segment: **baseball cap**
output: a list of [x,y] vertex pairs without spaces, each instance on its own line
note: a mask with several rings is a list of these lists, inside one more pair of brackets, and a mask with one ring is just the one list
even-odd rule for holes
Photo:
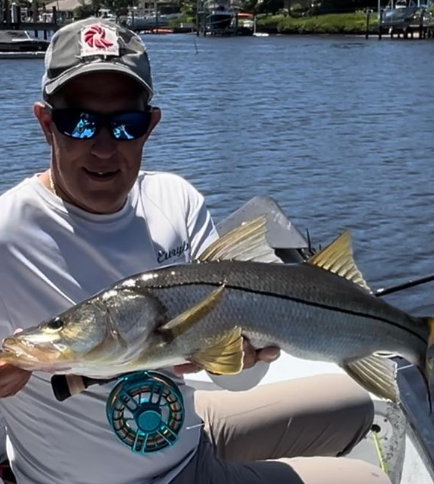
[[76,21],[61,28],[53,35],[45,56],[45,72],[42,79],[42,89],[44,98],[54,93],[66,83],[76,77],[84,74],[98,72],[115,72],[127,75],[137,81],[147,92],[150,99],[154,94],[152,84],[151,68],[146,48],[139,36],[127,28],[110,21],[98,18],[88,18],[83,20]]

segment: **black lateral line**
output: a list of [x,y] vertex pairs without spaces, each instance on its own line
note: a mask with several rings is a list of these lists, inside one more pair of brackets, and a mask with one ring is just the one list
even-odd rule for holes
[[[378,316],[367,314],[361,312],[338,308],[320,303],[312,302],[286,295],[253,289],[226,283],[224,288],[236,290],[252,294],[258,294],[266,296],[294,302],[305,305],[342,313],[374,320],[382,322],[406,331],[421,340],[425,345],[428,342],[420,335],[410,328],[401,325],[393,321]],[[146,286],[151,289],[164,289],[179,286],[194,286],[199,285],[215,287],[221,286],[221,283],[215,282],[191,281],[193,282],[179,282],[171,284],[170,283],[162,285]]]

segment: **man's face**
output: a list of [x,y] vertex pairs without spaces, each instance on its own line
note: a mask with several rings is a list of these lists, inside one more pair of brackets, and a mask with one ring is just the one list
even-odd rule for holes
[[[137,177],[140,168],[144,143],[161,117],[158,109],[153,112],[150,126],[146,134],[136,140],[118,141],[110,136],[108,128],[104,126],[92,139],[74,139],[60,133],[52,121],[49,109],[39,113],[35,111],[53,151],[52,169],[56,190],[67,201],[83,209],[93,213],[114,213],[121,208]],[[124,111],[145,110],[145,102],[138,94],[137,83],[126,75],[106,73],[82,75],[71,81],[62,88],[59,96],[54,97],[53,108],[79,108],[80,110],[106,114]]]

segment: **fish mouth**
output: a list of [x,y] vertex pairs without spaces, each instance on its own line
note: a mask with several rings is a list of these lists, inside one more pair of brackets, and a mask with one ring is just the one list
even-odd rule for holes
[[59,345],[52,341],[40,342],[36,342],[31,339],[20,337],[14,336],[5,338],[3,342],[2,348],[5,353],[12,354],[20,359],[44,363],[48,363],[65,359],[65,351]]

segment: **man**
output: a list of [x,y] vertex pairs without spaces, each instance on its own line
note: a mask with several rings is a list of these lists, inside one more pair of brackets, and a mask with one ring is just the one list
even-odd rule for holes
[[[153,89],[148,56],[139,38],[127,29],[94,18],[66,26],[56,33],[47,52],[42,86],[44,102],[34,104],[34,113],[52,150],[51,164],[47,171],[30,177],[0,197],[0,257],[2,272],[0,283],[0,338],[53,316],[124,277],[167,264],[188,262],[217,236],[203,197],[184,179],[169,173],[140,172],[143,146],[162,117],[159,109],[150,105]],[[388,480],[376,466],[335,456],[345,455],[365,436],[373,421],[373,406],[367,394],[345,376],[329,376],[255,388],[244,392],[194,392],[179,375],[196,369],[191,364],[168,370],[181,389],[186,405],[186,420],[177,443],[154,455],[137,455],[117,440],[105,417],[105,406],[112,384],[92,388],[61,403],[54,399],[48,374],[32,374],[8,365],[0,367],[0,404],[7,423],[7,452],[19,484],[212,484],[388,484]],[[279,356],[276,348],[255,349],[245,340],[245,362],[248,369],[236,377],[242,386],[255,387],[264,375],[269,362]],[[223,388],[228,380],[210,375]]]

